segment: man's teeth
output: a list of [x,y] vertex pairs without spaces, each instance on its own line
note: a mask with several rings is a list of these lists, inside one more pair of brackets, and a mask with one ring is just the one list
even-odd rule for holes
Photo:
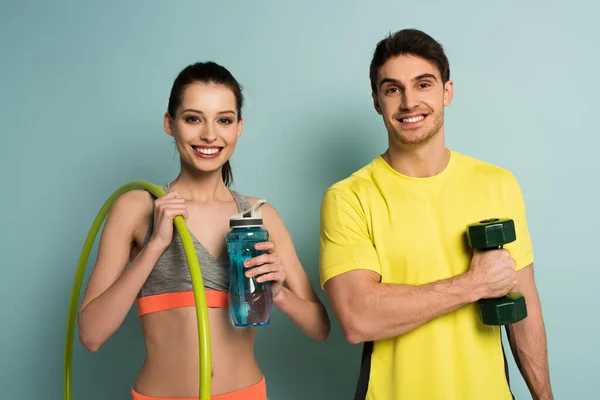
[[401,121],[405,123],[414,123],[422,120],[426,117],[422,115],[419,116],[407,118],[402,118]]
[[194,147],[195,150],[202,154],[209,155],[215,154],[221,150],[218,148],[206,148]]

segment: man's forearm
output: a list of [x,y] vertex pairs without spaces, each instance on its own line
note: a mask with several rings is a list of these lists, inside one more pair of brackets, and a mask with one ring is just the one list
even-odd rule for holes
[[345,329],[348,340],[354,343],[386,339],[406,333],[431,320],[479,299],[476,286],[467,273],[452,278],[418,286],[378,283],[371,283],[369,288],[359,297],[354,302],[353,315],[350,319],[348,329]]
[[529,313],[528,317],[518,323],[508,326],[509,338],[512,351],[517,365],[525,381],[534,400],[552,400],[553,398],[550,382],[546,335],[541,311],[537,304],[536,300],[527,298]]

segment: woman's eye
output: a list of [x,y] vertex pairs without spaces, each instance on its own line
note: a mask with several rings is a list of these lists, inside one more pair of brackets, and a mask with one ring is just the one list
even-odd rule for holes
[[228,118],[223,118],[219,120],[220,123],[227,124],[231,124],[232,122],[232,120]]
[[199,121],[199,119],[197,117],[191,116],[185,119],[186,122],[195,123]]

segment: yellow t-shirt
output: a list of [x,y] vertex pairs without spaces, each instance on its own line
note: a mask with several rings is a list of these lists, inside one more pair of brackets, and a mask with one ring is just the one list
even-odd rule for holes
[[[440,174],[426,178],[414,178],[400,174],[379,157],[347,178],[331,186],[324,195],[321,211],[320,266],[321,284],[338,275],[356,269],[372,270],[380,274],[382,283],[421,285],[463,274],[469,269],[472,254],[466,243],[465,231],[468,224],[489,218],[508,217],[514,220],[518,240],[505,246],[516,261],[518,270],[533,262],[533,253],[527,225],[525,207],[520,188],[513,174],[501,168],[451,150],[450,162]],[[482,325],[476,302],[437,318],[403,335],[366,344],[360,379],[369,385],[357,398],[369,400],[501,400],[512,399],[507,379],[500,327]]]

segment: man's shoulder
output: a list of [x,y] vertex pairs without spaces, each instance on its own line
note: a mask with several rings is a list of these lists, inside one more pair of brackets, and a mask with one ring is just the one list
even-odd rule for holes
[[365,190],[369,190],[375,188],[375,186],[372,175],[377,163],[377,157],[365,165],[351,173],[350,175],[332,184],[326,189],[325,194],[335,193],[344,196],[353,196]]
[[457,157],[457,164],[462,172],[468,175],[472,178],[480,178],[486,180],[514,180],[514,175],[510,170],[497,164],[469,155],[455,151],[453,151],[453,156]]

